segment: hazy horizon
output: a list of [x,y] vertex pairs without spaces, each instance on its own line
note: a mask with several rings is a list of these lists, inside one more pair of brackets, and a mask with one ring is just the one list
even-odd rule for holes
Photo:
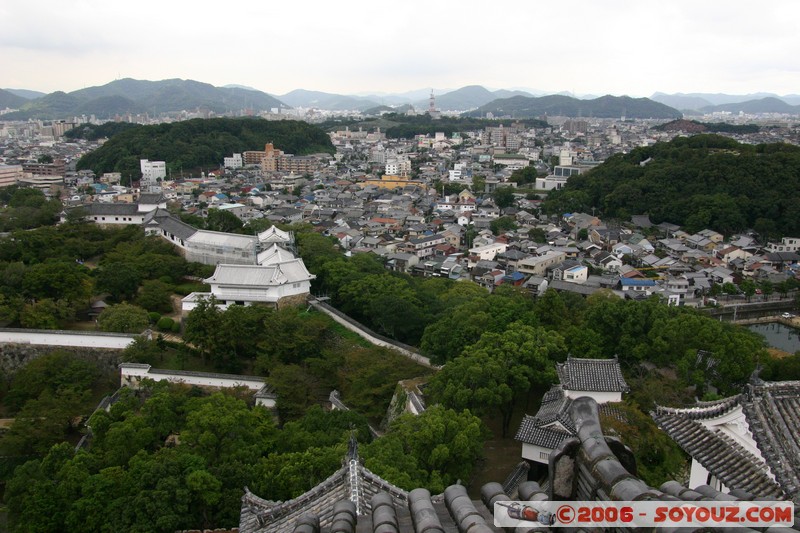
[[0,38],[0,54],[4,67],[0,77],[0,86],[48,93],[104,85],[116,79],[129,78],[155,81],[174,78],[190,79],[218,86],[241,84],[277,96],[299,88],[337,94],[395,94],[439,87],[456,88],[475,84],[496,88],[524,87],[549,94],[567,92],[578,95],[650,97],[655,93],[796,94],[800,85],[800,63],[795,59],[794,22],[800,13],[800,2],[778,0],[758,5],[740,0],[696,2],[681,0],[665,3],[638,0],[574,1],[568,7],[512,0],[491,4],[470,0],[456,4],[422,2],[418,0],[371,2],[363,0],[319,4],[303,0],[276,8],[265,3],[253,4],[240,0],[219,4],[200,0],[187,9],[182,5],[144,0],[134,5],[85,0],[66,6],[53,0],[7,0],[0,8],[6,27]]
[[[276,93],[236,83],[227,83],[219,85],[213,85],[217,87],[234,87],[242,89],[260,91],[279,98],[297,90],[302,90],[366,98],[373,96],[378,98],[385,97],[401,97],[417,93],[421,93],[413,98],[421,100],[426,99],[431,90],[437,96],[438,96],[471,86],[481,85],[473,83],[457,87],[445,88],[430,88],[422,87],[417,89],[399,90],[393,93],[382,91],[361,90],[353,93],[336,93],[308,87],[298,87],[284,93]],[[699,94],[737,96],[754,96],[770,94],[780,97],[800,97],[800,92],[780,94],[767,91],[758,91],[740,94],[716,92],[690,93],[684,92],[666,93],[662,91],[657,91],[647,95],[615,94],[611,96],[627,96],[635,98],[645,97],[650,98],[657,93],[669,95],[686,95]],[[535,88],[515,87],[510,88],[500,87],[488,87],[484,85],[483,87],[492,92],[500,90],[517,91],[524,91],[536,96],[560,94],[568,94],[577,98],[596,98],[610,93],[583,93],[575,94],[565,90],[546,92]],[[0,87],[4,90],[21,91],[32,91],[50,94],[33,88],[23,87]],[[156,82],[175,78],[164,78],[164,80],[137,80]],[[71,92],[92,86],[87,86],[63,92]],[[98,85],[104,85],[121,79],[116,79]],[[203,80],[196,79],[190,81],[209,83]]]

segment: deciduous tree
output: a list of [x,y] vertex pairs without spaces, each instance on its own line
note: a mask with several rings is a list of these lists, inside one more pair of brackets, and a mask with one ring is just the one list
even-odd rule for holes
[[149,327],[149,317],[147,311],[140,307],[130,304],[122,303],[108,307],[98,316],[97,321],[98,327],[103,331],[127,333],[138,333],[143,331]]

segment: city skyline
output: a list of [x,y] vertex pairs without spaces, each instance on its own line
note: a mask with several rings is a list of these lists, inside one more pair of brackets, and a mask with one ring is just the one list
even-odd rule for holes
[[191,79],[219,86],[238,84],[279,96],[299,88],[340,94],[401,93],[427,88],[454,89],[469,85],[509,89],[522,88],[550,93],[567,91],[575,94],[649,96],[656,92],[745,94],[763,92],[785,95],[800,92],[800,65],[795,58],[793,21],[800,12],[800,4],[785,0],[759,4],[757,13],[751,3],[710,1],[696,5],[684,0],[663,4],[618,0],[599,3],[581,0],[571,3],[568,10],[559,5],[509,1],[489,5],[472,0],[453,4],[412,1],[375,3],[355,0],[340,4],[313,4],[305,0],[277,8],[234,0],[218,10],[218,5],[199,1],[190,9],[146,0],[135,5],[111,5],[93,0],[80,1],[65,8],[51,0],[11,1],[0,7],[0,15],[9,25],[0,37],[0,57],[5,68],[0,76],[0,87],[51,92],[61,90],[67,92],[124,78],[155,80],[174,78]]

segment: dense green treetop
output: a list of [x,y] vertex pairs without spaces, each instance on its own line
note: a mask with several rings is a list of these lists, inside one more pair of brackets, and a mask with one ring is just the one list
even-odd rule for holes
[[483,443],[489,434],[480,419],[467,410],[457,411],[437,405],[431,407],[419,415],[404,414],[395,421],[387,434],[362,448],[366,468],[407,490],[419,487],[426,487],[434,494],[442,492],[449,485],[459,480],[465,482],[470,479],[474,466],[483,455]]
[[458,357],[446,364],[443,369],[432,378],[429,385],[429,392],[432,399],[454,409],[469,409],[477,414],[486,415],[498,410],[502,418],[503,436],[507,434],[515,402],[526,395],[534,387],[545,389],[556,380],[555,363],[566,358],[566,345],[560,334],[542,327],[532,327],[519,322],[513,322],[501,333],[487,332],[482,335],[478,342],[470,346]]
[[367,466],[387,479],[408,488],[427,485],[434,494],[458,479],[467,480],[481,453],[486,432],[480,420],[466,411],[460,413],[435,406],[419,417],[403,416],[373,446],[364,418],[353,412],[327,412],[312,406],[302,418],[279,429],[266,409],[248,406],[233,390],[207,395],[198,389],[175,384],[145,382],[142,390],[123,389],[118,400],[108,411],[100,410],[89,420],[94,433],[90,448],[75,453],[68,443],[56,444],[41,458],[22,464],[8,482],[6,492],[11,532],[109,531],[164,532],[234,526],[238,520],[244,486],[260,496],[273,501],[293,499],[316,485],[340,468],[351,434],[358,437]]
[[564,188],[549,195],[543,206],[547,212],[556,214],[599,209],[603,217],[628,220],[631,215],[647,213],[654,223],[668,222],[680,225],[690,232],[709,228],[727,235],[747,229],[754,229],[766,238],[800,234],[800,147],[784,144],[743,145],[729,138],[713,135],[698,135],[633,150],[630,154],[617,154],[586,174],[572,177]]
[[5,205],[0,210],[0,231],[9,231],[34,228],[52,225],[57,222],[59,213],[64,208],[58,199],[47,199],[41,190],[33,188],[21,188],[15,185],[0,189],[0,204]]
[[219,168],[225,156],[249,150],[263,150],[266,143],[272,142],[276,148],[295,155],[324,152],[333,153],[333,147],[329,137],[322,129],[301,121],[269,121],[251,118],[218,118],[214,119],[196,119],[172,123],[139,127],[118,133],[98,149],[82,157],[78,162],[77,169],[91,169],[98,175],[107,172],[121,172],[126,180],[130,178],[138,179],[140,175],[140,159],[165,161],[170,172],[190,171],[197,168]]
[[93,141],[100,139],[109,138],[119,133],[140,127],[142,125],[128,122],[116,122],[110,121],[99,125],[91,124],[85,124],[70,130],[65,133],[65,137],[69,139],[83,139]]
[[133,333],[140,333],[149,327],[149,317],[146,310],[135,305],[125,303],[121,303],[107,307],[101,312],[97,319],[97,324],[100,330],[108,332]]

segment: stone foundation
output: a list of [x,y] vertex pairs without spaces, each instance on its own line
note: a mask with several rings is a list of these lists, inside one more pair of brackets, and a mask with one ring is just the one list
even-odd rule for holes
[[1,343],[0,348],[0,373],[6,377],[14,375],[18,370],[26,365],[31,361],[39,357],[56,351],[67,352],[97,364],[99,368],[116,373],[117,367],[121,361],[121,350],[73,347],[63,347],[23,344]]

